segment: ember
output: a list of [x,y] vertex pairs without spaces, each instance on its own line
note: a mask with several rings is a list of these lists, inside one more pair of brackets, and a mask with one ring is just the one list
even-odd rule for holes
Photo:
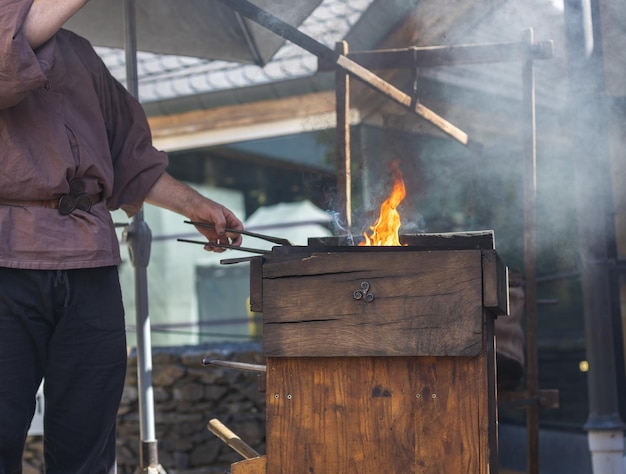
[[382,203],[379,217],[374,226],[369,228],[372,230],[371,236],[364,235],[365,240],[358,245],[362,246],[398,246],[402,245],[399,239],[399,229],[401,225],[401,219],[397,207],[404,198],[406,194],[403,178],[395,162],[393,168],[395,181],[391,195]]

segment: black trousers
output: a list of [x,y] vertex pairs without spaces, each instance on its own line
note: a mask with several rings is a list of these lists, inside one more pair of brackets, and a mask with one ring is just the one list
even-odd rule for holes
[[44,458],[47,474],[109,474],[115,472],[115,441],[116,417],[124,385],[127,355],[124,316],[118,273],[116,266],[91,269],[69,270],[21,270],[0,268],[0,474],[21,473],[23,451],[28,429],[35,409],[35,394],[43,377],[44,381]]

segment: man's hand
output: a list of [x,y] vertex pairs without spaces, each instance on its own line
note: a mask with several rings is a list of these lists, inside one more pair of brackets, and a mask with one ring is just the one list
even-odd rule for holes
[[[243,225],[235,215],[229,210],[220,204],[205,198],[194,211],[190,217],[190,221],[213,223],[216,229],[214,230],[200,226],[196,226],[196,229],[206,237],[209,243],[204,249],[216,252],[222,252],[227,249],[210,245],[215,244],[239,247],[242,242],[242,235],[237,233],[227,232],[224,229],[243,230]],[[224,223],[222,227],[221,221]]]
[[40,46],[53,36],[63,25],[63,24],[84,6],[89,0],[34,0],[23,24],[23,31],[32,48],[34,49]]
[[226,231],[226,229],[243,230],[243,224],[231,211],[222,205],[203,196],[188,186],[174,179],[169,174],[164,173],[150,190],[146,198],[146,202],[170,210],[187,217],[194,222],[203,222],[214,225],[215,229],[196,227],[208,240],[209,244],[204,248],[217,252],[222,252],[226,249],[215,247],[211,247],[210,244],[215,244],[235,246],[240,246],[242,242],[241,234]]

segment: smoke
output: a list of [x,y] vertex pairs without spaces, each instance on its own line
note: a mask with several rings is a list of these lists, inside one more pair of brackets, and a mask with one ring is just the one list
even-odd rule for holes
[[[494,63],[420,69],[416,88],[418,100],[467,133],[469,138],[483,144],[483,151],[477,154],[454,142],[434,127],[409,112],[388,106],[375,124],[361,129],[362,175],[357,179],[363,187],[356,222],[377,209],[390,188],[383,164],[399,156],[408,194],[400,210],[405,234],[410,229],[433,232],[494,229],[499,251],[510,265],[523,267],[524,243],[524,164],[527,156],[524,139],[528,119],[524,115],[522,63],[516,60]],[[572,270],[576,264],[576,198],[572,184],[574,176],[567,136],[568,65],[563,8],[548,1],[517,2],[509,1],[464,18],[475,20],[454,28],[442,28],[442,35],[433,39],[430,45],[520,43],[525,29],[533,28],[535,42],[552,42],[555,53],[552,59],[535,61],[537,112],[537,248],[541,273],[558,273]],[[412,84],[408,73],[399,77],[407,94],[411,92]],[[443,19],[449,12],[439,14]]]
[[350,246],[356,245],[355,241],[350,229],[348,227],[346,222],[341,218],[341,214],[337,211],[327,210],[326,212],[330,215],[332,219],[331,224],[331,230],[334,235],[342,236],[346,236],[346,244]]

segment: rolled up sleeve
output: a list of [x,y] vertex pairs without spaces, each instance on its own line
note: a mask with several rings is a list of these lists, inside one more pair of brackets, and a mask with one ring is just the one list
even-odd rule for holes
[[107,127],[114,174],[114,185],[111,195],[107,201],[109,208],[113,209],[122,208],[130,217],[139,211],[148,192],[168,166],[168,157],[166,153],[155,148],[152,144],[152,136],[144,110],[138,101],[119,83],[105,71],[104,76],[106,80],[103,86],[110,90],[101,92],[100,96],[103,101],[103,111]]

